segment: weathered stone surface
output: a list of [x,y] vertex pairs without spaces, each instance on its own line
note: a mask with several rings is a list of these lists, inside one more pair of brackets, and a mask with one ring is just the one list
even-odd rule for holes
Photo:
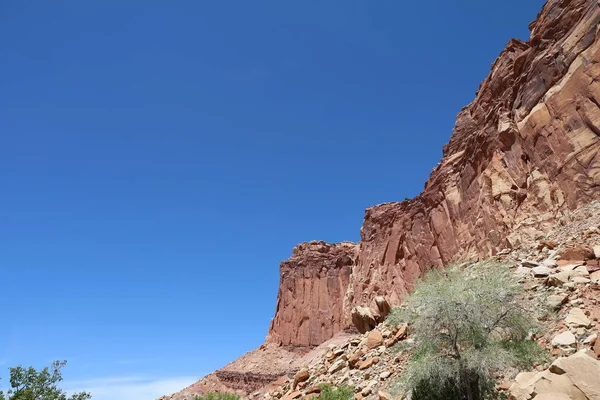
[[582,391],[588,399],[600,400],[600,362],[592,358],[583,352],[580,352],[569,357],[563,357],[554,361],[552,365],[556,370],[565,372],[578,389]]
[[600,259],[600,245],[596,246],[594,246],[593,249],[594,254],[595,258]]
[[587,400],[586,396],[575,386],[567,374],[562,374],[560,375],[552,373],[549,371],[545,371],[537,375],[541,378],[535,383],[534,391],[538,394],[535,398],[539,398],[539,396],[545,396],[544,398],[554,398],[546,396],[554,395],[559,399],[566,395],[568,399],[575,400]]
[[280,284],[275,316],[271,323],[268,336],[268,341],[287,346],[316,346],[331,338],[348,324],[343,303],[345,294],[356,257],[357,246],[351,243],[331,244],[323,242],[310,242],[296,246],[290,259],[281,263],[280,270]]
[[532,268],[532,272],[535,277],[546,277],[552,273],[552,270],[546,266],[540,266]]
[[536,396],[535,399],[540,400],[574,400],[569,396],[565,394],[561,393],[551,392],[553,393],[544,393]]
[[568,249],[562,254],[561,259],[566,260],[576,260],[583,261],[588,260],[594,258],[594,251],[590,248],[586,246],[580,246]]
[[387,300],[382,296],[378,296],[375,298],[375,302],[378,312],[379,318],[379,322],[382,322],[389,314],[391,310],[391,307]]
[[563,346],[571,346],[576,345],[577,340],[573,333],[569,331],[566,331],[556,336],[552,339],[552,345],[556,347]]
[[310,377],[310,374],[308,368],[301,368],[295,375],[293,384],[292,389],[295,389],[298,384],[299,383],[307,381]]
[[362,361],[358,363],[358,368],[359,370],[363,370],[369,368],[375,363],[376,359],[374,358],[367,358],[367,359]]
[[374,330],[369,333],[367,343],[368,348],[371,349],[381,346],[383,343],[383,337],[380,331],[378,330]]
[[376,318],[373,314],[372,310],[368,307],[357,306],[352,309],[351,314],[351,319],[354,326],[360,333],[364,333],[374,328],[377,324]]
[[580,308],[572,308],[569,312],[565,320],[566,324],[572,327],[586,327],[586,328],[591,326],[591,322]]
[[560,294],[555,295],[550,295],[546,300],[546,304],[547,302],[548,306],[554,309],[558,309],[559,308],[568,300],[568,296],[565,294]]

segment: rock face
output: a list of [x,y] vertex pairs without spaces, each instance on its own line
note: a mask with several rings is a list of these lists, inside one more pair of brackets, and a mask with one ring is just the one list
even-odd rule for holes
[[421,196],[409,201],[385,204],[367,209],[361,233],[359,261],[353,273],[347,299],[348,306],[371,304],[375,295],[384,295],[392,305],[397,305],[414,280],[430,268],[436,268],[462,257],[492,255],[504,248],[517,246],[524,241],[544,233],[560,212],[588,203],[600,194],[600,48],[597,32],[600,10],[596,2],[588,0],[549,0],[531,27],[531,40],[527,43],[513,39],[494,63],[491,74],[481,85],[475,101],[460,112],[450,142],[445,146],[442,160],[432,173]]
[[268,341],[279,345],[304,347],[320,345],[349,324],[344,311],[344,298],[356,259],[358,246],[352,243],[329,244],[321,241],[301,244],[295,247],[291,258],[281,263],[280,270],[280,284],[275,315],[269,330]]
[[[281,282],[276,313],[268,335],[270,339],[283,345],[299,346],[316,345],[330,337],[354,319],[361,332],[369,324],[357,314],[368,314],[363,307],[370,307],[376,317],[378,308],[374,299],[384,297],[391,306],[398,305],[415,280],[430,268],[438,268],[460,258],[489,256],[545,234],[553,222],[566,210],[576,208],[600,196],[600,41],[597,34],[600,12],[597,2],[588,0],[549,0],[532,25],[530,41],[511,40],[493,65],[491,73],[481,85],[474,101],[460,112],[450,141],[444,148],[442,160],[433,171],[422,194],[412,200],[375,206],[366,210],[357,259],[349,245],[307,244],[298,246],[290,260],[281,265]],[[336,264],[338,255],[335,249],[344,249],[342,256],[354,260],[341,267]]]
[[[362,332],[372,329],[389,307],[399,305],[416,279],[429,269],[439,268],[461,258],[489,257],[507,248],[515,248],[543,237],[562,215],[600,198],[600,36],[598,32],[600,8],[596,0],[548,0],[536,20],[530,24],[530,41],[511,40],[494,63],[490,74],[480,86],[474,101],[459,113],[451,139],[444,148],[442,160],[434,169],[421,194],[412,200],[382,204],[366,210],[359,244],[314,242],[298,245],[289,260],[282,262],[276,311],[268,332],[267,343],[296,353],[321,344],[353,324]],[[583,283],[569,281],[575,276],[600,280],[600,264],[588,262],[584,268],[583,263],[549,277],[548,286]],[[259,376],[222,376],[235,387],[247,377],[252,382],[244,388],[253,390],[255,381],[274,378],[270,373]],[[591,249],[586,257],[594,257],[598,249]],[[236,371],[247,371],[253,368],[241,366]],[[544,243],[541,248],[556,247],[551,243]],[[554,265],[545,265],[543,275]],[[581,262],[587,259],[573,254]]]

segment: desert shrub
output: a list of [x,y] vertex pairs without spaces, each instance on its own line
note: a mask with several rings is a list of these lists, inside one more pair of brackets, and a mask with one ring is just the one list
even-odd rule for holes
[[230,393],[218,392],[213,392],[207,394],[203,396],[197,396],[193,399],[196,400],[239,400],[241,396],[234,394]]
[[349,400],[353,398],[354,392],[353,387],[345,386],[335,387],[324,383],[321,387],[321,392],[316,399],[321,400]]
[[413,294],[407,297],[402,308],[393,310],[388,323],[393,324],[408,320],[411,324],[411,333],[417,343],[399,387],[405,393],[410,393],[413,400],[430,399],[453,399],[476,400],[494,397],[494,374],[506,368],[528,365],[542,358],[542,351],[536,343],[527,341],[528,334],[534,327],[534,319],[521,298],[522,288],[506,266],[493,262],[482,262],[465,268],[453,267],[444,272],[431,271],[420,281],[416,283]]

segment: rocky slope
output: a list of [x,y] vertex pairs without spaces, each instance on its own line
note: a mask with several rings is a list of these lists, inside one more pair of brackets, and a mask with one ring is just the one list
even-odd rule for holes
[[[589,205],[560,217],[544,239],[513,249],[504,250],[492,258],[511,267],[525,289],[526,304],[532,307],[543,329],[533,338],[554,357],[544,365],[531,366],[532,371],[522,372],[510,370],[498,378],[498,388],[507,392],[512,400],[547,399],[600,399],[600,340],[598,336],[600,325],[600,201],[594,201]],[[328,344],[329,351],[305,364],[303,368],[272,387],[252,393],[254,398],[291,400],[314,397],[320,390],[321,384],[348,385],[355,389],[355,399],[372,399],[387,400],[392,398],[393,384],[402,374],[413,342],[408,325],[394,327],[380,324],[374,329],[360,336],[349,337],[345,342]]]
[[[531,26],[530,41],[511,40],[494,63],[490,74],[481,85],[474,101],[460,112],[450,141],[444,148],[442,160],[433,171],[422,193],[414,199],[400,203],[388,203],[367,209],[358,246],[348,243],[335,245],[317,242],[297,246],[290,260],[282,263],[276,313],[269,330],[266,346],[248,354],[243,362],[231,364],[202,382],[213,382],[205,386],[235,389],[247,394],[279,375],[294,373],[299,359],[316,346],[323,352],[323,343],[354,325],[361,331],[373,328],[380,320],[389,305],[398,305],[411,287],[412,282],[430,268],[439,268],[455,259],[492,256],[504,250],[521,248],[546,235],[568,213],[600,197],[600,45],[598,30],[600,7],[593,0],[549,0]],[[185,399],[189,391],[168,398]],[[284,362],[274,363],[267,361],[278,357]]]

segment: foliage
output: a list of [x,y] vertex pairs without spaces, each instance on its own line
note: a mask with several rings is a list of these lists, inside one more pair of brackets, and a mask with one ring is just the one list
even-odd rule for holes
[[349,386],[345,386],[335,387],[324,383],[321,387],[321,391],[320,395],[315,399],[320,400],[349,400],[353,398],[354,392],[353,388]]
[[406,299],[402,310],[395,309],[388,320],[391,325],[408,320],[412,322],[411,330],[417,343],[403,379],[400,383],[404,392],[411,393],[413,400],[428,399],[457,399],[474,400],[490,398],[494,395],[494,374],[507,367],[530,365],[533,361],[542,358],[539,346],[526,340],[528,334],[534,327],[534,319],[521,300],[522,288],[509,270],[504,265],[493,262],[483,262],[464,268],[449,268],[446,272],[432,271],[415,285],[414,293]]
[[56,360],[51,367],[47,367],[38,372],[34,367],[24,368],[20,366],[10,368],[10,381],[11,389],[6,393],[7,397],[0,391],[0,400],[84,400],[91,399],[91,394],[83,392],[74,394],[68,397],[66,393],[57,387],[57,384],[63,380],[61,370],[66,365],[66,361],[60,362]]
[[410,316],[403,308],[395,307],[390,312],[385,321],[385,324],[391,326],[398,326],[405,322],[409,322]]
[[239,400],[241,396],[231,393],[217,392],[213,392],[207,394],[203,396],[195,396],[195,400]]
[[541,347],[537,342],[525,340],[518,341],[511,341],[503,342],[502,345],[505,349],[515,357],[515,367],[526,368],[536,363],[541,364],[548,363],[551,359],[549,352]]

